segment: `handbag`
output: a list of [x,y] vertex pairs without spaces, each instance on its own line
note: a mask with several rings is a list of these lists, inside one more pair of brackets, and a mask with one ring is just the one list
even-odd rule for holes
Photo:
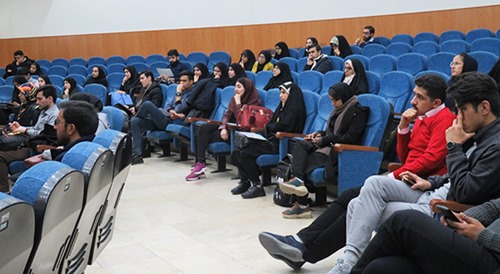
[[243,105],[237,114],[236,121],[239,127],[243,129],[249,129],[253,127],[262,128],[272,119],[273,111],[267,108],[259,106],[251,105]]
[[0,137],[0,150],[4,151],[8,151],[17,150],[25,141],[29,139],[29,136],[25,134],[13,134],[3,135],[3,133]]
[[234,137],[234,141],[236,148],[240,150],[252,144],[266,142],[268,141],[262,136],[258,134],[254,133],[246,132],[236,131]]

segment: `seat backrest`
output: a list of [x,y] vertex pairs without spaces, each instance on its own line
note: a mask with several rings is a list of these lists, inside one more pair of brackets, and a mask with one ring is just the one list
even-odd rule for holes
[[447,82],[450,80],[450,76],[449,76],[446,74],[438,71],[430,70],[425,70],[427,71],[423,71],[417,74],[416,74],[414,78],[416,79],[423,75],[428,74],[434,74],[439,76]]
[[108,74],[108,70],[106,66],[104,65],[92,65],[94,66],[89,66],[87,69],[87,73],[89,77],[90,77],[92,73],[93,67],[100,67],[104,72],[106,76]]
[[255,73],[251,71],[245,71],[247,78],[249,78],[255,85],[256,77],[256,73]]
[[129,121],[128,115],[124,111],[112,106],[105,106],[102,111],[102,112],[107,114],[108,119],[110,123],[110,127],[111,129],[123,132],[127,132],[128,130],[128,119]]
[[152,63],[160,61],[161,62],[168,62],[168,61],[163,55],[159,54],[152,54],[148,56],[147,56],[145,60],[145,62],[147,65],[151,65]]
[[[0,85],[5,85],[5,80],[0,76]],[[1,70],[3,69],[0,68],[0,75],[2,75],[3,76],[2,72],[5,72]]]
[[448,30],[450,31],[446,31],[442,32],[439,38],[439,42],[440,44],[450,40],[465,40],[465,35],[463,32],[456,30]]
[[108,84],[108,90],[109,92],[113,92],[119,89],[122,83],[124,77],[124,73],[122,72],[118,72],[116,73],[112,73],[108,74],[107,78]]
[[272,71],[264,70],[262,71],[261,71],[256,74],[255,81],[254,83],[256,88],[260,88],[261,89],[265,87],[269,81],[270,78],[273,77],[273,73]]
[[122,56],[114,55],[116,56],[111,56],[106,59],[106,65],[108,66],[114,64],[125,64],[125,58]]
[[51,66],[51,62],[49,60],[45,59],[39,59],[35,61],[42,67],[50,68],[49,67]]
[[403,54],[412,52],[413,48],[410,44],[398,42],[394,43],[391,43],[387,48],[386,53],[393,56],[398,57]]
[[84,198],[84,206],[79,218],[78,223],[73,232],[70,245],[71,247],[66,254],[62,266],[69,273],[82,273],[86,268],[95,232],[97,228],[98,222],[102,217],[106,198],[111,186],[113,178],[114,157],[112,151],[98,144],[90,142],[80,142],[72,147],[63,157],[62,162],[83,173],[85,179]]
[[55,86],[62,87],[64,82],[64,77],[63,77],[60,75],[50,75],[48,76],[52,84],[53,85]]
[[258,91],[260,101],[262,106],[266,105],[265,104],[265,99],[267,91],[266,91],[262,89],[257,89]]
[[369,71],[366,71],[367,82],[368,82],[369,93],[374,94],[378,94],[378,93],[380,89],[380,85],[381,77],[377,74],[373,72]]
[[394,107],[394,112],[401,113],[405,110],[406,104],[413,90],[413,77],[409,74],[404,72],[398,71],[392,71],[394,72],[389,72],[383,75],[381,79],[380,88],[378,95],[384,98],[390,102]]
[[344,65],[344,61],[341,57],[335,56],[329,56],[330,61],[332,68],[332,70],[338,70],[343,71]]
[[[177,91],[177,88],[178,84],[172,84],[168,86],[164,85],[165,84],[160,84],[160,85],[162,88],[164,99],[163,107],[167,107],[166,106],[172,99],[175,95]],[[165,93],[165,88],[167,88],[167,89]]]
[[291,71],[291,75],[293,80],[293,83],[298,83],[299,75],[301,75],[297,72],[293,71]]
[[234,97],[235,92],[234,91],[235,87],[233,86],[226,86],[222,91],[220,102],[213,115],[213,120],[221,121],[225,112],[227,110],[232,97]]
[[387,38],[389,37],[382,36],[378,36],[374,38],[375,42],[380,44],[384,46],[385,47],[386,47],[391,43],[391,39]]
[[472,43],[476,40],[482,38],[494,37],[494,33],[491,30],[482,28],[478,28],[470,31],[466,34],[466,41],[470,43]]
[[84,87],[83,92],[87,92],[92,94],[98,98],[100,99],[103,104],[104,105],[106,101],[107,89],[106,87],[100,84],[89,84]]
[[489,73],[489,72],[494,65],[498,59],[498,56],[490,52],[478,51],[473,51],[475,52],[470,52],[469,55],[475,59],[478,63],[478,72],[485,73]]
[[[77,65],[81,65],[82,66],[87,67],[87,60],[81,57],[76,57],[69,60],[69,66]],[[39,63],[38,59],[37,62]]]
[[303,96],[306,109],[306,120],[304,126],[303,133],[311,133],[310,128],[314,121],[317,115],[318,109],[317,110],[318,105],[318,101],[320,97],[318,94],[310,91],[303,91]]
[[369,67],[370,67],[370,71],[374,72],[380,75],[382,75],[387,72],[396,70],[397,60],[394,56],[386,54],[380,54],[374,56],[370,58],[370,62]]
[[362,48],[363,49],[362,54],[367,57],[371,57],[380,54],[385,54],[386,48],[386,47],[380,44],[372,43],[371,43]]
[[353,54],[349,56],[347,56],[344,60],[354,59],[358,59],[363,64],[365,71],[368,70],[369,70],[369,58],[363,55],[357,54]]
[[114,64],[112,64],[107,67],[108,68],[108,72],[109,74],[116,73],[124,73],[125,64],[116,63]]
[[68,68],[67,73],[68,74],[78,74],[83,76],[87,76],[87,68],[86,66],[78,65],[72,65]]
[[35,230],[35,220],[33,208],[30,204],[6,194],[0,192],[0,245],[4,251],[0,256],[0,273],[23,273],[25,267],[28,261],[30,253],[33,247]]
[[420,42],[425,41],[430,41],[436,43],[438,43],[439,39],[437,35],[431,32],[422,32],[417,34],[416,34],[413,40],[414,45],[415,45]]
[[391,117],[391,108],[388,102],[381,97],[376,95],[370,94],[363,94],[358,96],[358,98],[360,105],[370,107],[370,112],[365,128],[362,141],[362,145],[376,147],[381,148],[383,144],[383,139],[389,120]]
[[297,68],[297,72],[299,72],[299,73],[303,71],[304,71],[304,67],[307,63],[307,61],[308,57],[302,57],[298,59]]
[[13,87],[10,85],[4,85],[0,86],[0,103],[10,103],[12,98],[13,91]]
[[[126,65],[131,65],[135,63],[145,63],[146,61],[144,57],[140,55],[130,55],[126,60]],[[140,71],[139,69],[138,72]]]
[[168,68],[170,66],[168,62],[162,61],[157,61],[159,62],[154,62],[149,65],[149,69],[153,72],[155,78],[159,77],[159,73],[157,69],[158,68]]
[[197,63],[203,63],[206,65],[208,65],[208,61],[209,61],[208,57],[205,53],[201,52],[191,52],[187,57],[187,61],[194,65]]
[[427,57],[423,55],[416,53],[408,53],[400,56],[399,57],[397,61],[397,70],[400,71],[406,72],[412,75],[416,75],[418,73],[427,69]]
[[290,57],[297,59],[299,58],[299,53],[297,49],[293,48],[289,48]]
[[48,75],[59,75],[65,77],[67,74],[67,67],[59,65],[52,65],[49,69],[48,73],[50,74]]
[[433,70],[441,72],[446,74],[447,75],[451,75],[450,63],[451,63],[455,55],[451,53],[445,52],[441,52],[433,54],[429,57],[428,62],[428,70]]
[[280,90],[277,88],[273,89],[271,89],[267,91],[266,95],[265,102],[264,106],[274,112],[280,103],[281,103],[280,98]]
[[297,72],[298,62],[299,61],[295,58],[289,57],[284,57],[279,60],[279,62],[281,62],[286,63],[289,67],[291,71]]
[[500,55],[500,39],[494,38],[479,38],[472,42],[471,49],[472,52],[477,51],[481,51],[490,52],[498,56]]
[[323,74],[317,71],[304,71],[300,73],[298,81],[298,86],[303,90],[309,90],[316,93],[320,93],[322,89]]
[[68,74],[67,77],[70,77],[74,79],[77,83],[77,85],[83,86],[86,81],[87,78],[84,76],[80,74]]
[[428,57],[435,53],[439,52],[439,47],[437,43],[432,41],[420,41],[422,42],[415,43],[413,47],[413,52],[415,53],[419,53]]
[[324,94],[319,97],[318,102],[317,110],[318,112],[314,120],[309,129],[310,134],[311,133],[317,131],[321,131],[325,130],[327,126],[326,124],[334,108],[328,94]]
[[353,54],[360,54],[361,56],[362,52],[362,48],[358,46],[354,45],[350,45],[351,49]]
[[33,206],[35,214],[35,231],[34,244],[27,264],[24,273],[59,273],[64,254],[69,247],[71,235],[77,223],[78,218],[82,209],[84,192],[84,179],[82,173],[62,163],[54,161],[45,161],[34,166],[24,172],[18,179],[12,189],[12,196],[27,202]]
[[54,58],[52,62],[52,66],[56,65],[65,67],[66,68],[70,67],[69,66],[69,61],[67,59],[63,58]]
[[453,39],[455,40],[447,40],[440,44],[440,52],[449,52],[454,54],[458,54],[464,52],[469,52],[470,48],[470,47],[469,43],[463,40]]
[[328,89],[335,84],[339,82],[340,82],[341,79],[343,74],[343,71],[337,71],[339,70],[335,71],[330,71],[324,74],[323,77],[323,82],[321,94],[328,92]]
[[211,53],[210,54],[208,58],[208,66],[209,68],[213,68],[213,66],[219,62],[222,62],[229,66],[231,62],[231,57],[227,52],[223,51],[215,51]]
[[105,66],[106,64],[106,59],[100,56],[94,56],[89,58],[87,67],[92,67],[97,65],[100,66]]
[[391,40],[391,45],[395,43],[404,43],[411,46],[413,45],[413,38],[411,35],[407,34],[396,34],[398,35],[394,35]]
[[148,65],[142,62],[136,62],[132,63],[127,63],[127,66],[130,65],[134,66],[136,68],[137,72],[141,72],[146,70],[149,69]]

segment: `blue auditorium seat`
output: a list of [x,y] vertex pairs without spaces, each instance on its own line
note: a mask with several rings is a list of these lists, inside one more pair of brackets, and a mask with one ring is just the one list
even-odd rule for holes
[[406,43],[397,42],[395,43],[391,43],[387,48],[386,53],[393,56],[397,58],[398,57],[403,54],[407,53],[411,53],[413,51],[413,47],[410,45]]
[[451,75],[450,63],[451,63],[455,55],[455,54],[450,53],[446,52],[440,52],[434,54],[429,57],[428,62],[428,70],[432,70],[439,71],[446,74],[447,75]]
[[256,88],[259,89],[261,89],[265,87],[271,77],[273,77],[273,72],[271,71],[261,71],[256,74],[256,75],[254,83]]
[[169,60],[162,55],[160,54],[152,54],[148,56],[147,55],[145,62],[148,65],[150,65],[155,62],[168,62]]
[[126,65],[133,65],[135,63],[145,63],[146,61],[144,57],[140,55],[132,55],[128,57],[127,56],[126,62],[125,60]]
[[149,68],[153,73],[155,78],[159,77],[159,72],[158,74],[157,68],[169,68],[169,63],[165,62],[157,61],[159,62],[155,62],[151,64],[150,64]]
[[366,71],[367,82],[368,82],[369,93],[374,94],[378,94],[380,87],[380,85],[381,77],[377,74],[371,71]]
[[[0,85],[5,85],[5,81],[1,76],[0,79]],[[0,73],[1,75],[1,71]]]
[[413,51],[415,53],[419,53],[424,55],[428,57],[435,53],[439,52],[439,46],[436,42],[430,41],[423,41],[414,44]]
[[10,103],[12,98],[13,91],[13,87],[10,85],[4,85],[0,86],[0,103]]
[[362,52],[362,48],[358,46],[354,45],[350,45],[351,49],[353,54],[360,54],[361,56]]
[[303,58],[299,58],[298,61],[297,68],[297,72],[299,72],[299,73],[303,71],[304,71],[304,67],[307,63],[307,61],[308,57],[301,57]]
[[69,65],[70,67],[74,65],[78,65],[82,66],[87,67],[87,60],[81,57],[76,57],[69,60]]
[[454,54],[458,54],[464,52],[469,52],[470,48],[470,44],[463,40],[454,39],[456,40],[447,40],[440,44],[440,52],[449,52]]
[[335,84],[336,83],[340,82],[343,75],[343,71],[333,70],[335,71],[330,71],[324,74],[323,77],[323,86],[322,90],[320,94],[324,94],[324,93],[328,92],[329,88]]
[[60,65],[52,65],[49,69],[48,74],[51,75],[58,75],[64,77],[68,74],[67,69],[68,68]]
[[48,75],[49,78],[52,84],[53,85],[58,87],[62,87],[64,83],[64,77],[59,75]]
[[396,43],[404,43],[411,46],[413,45],[413,38],[411,35],[407,34],[396,34],[398,35],[394,35],[391,40],[391,44]]
[[[87,76],[87,67],[80,65],[72,65],[68,68],[67,72],[68,76],[70,74],[78,74],[83,76]],[[50,72],[50,69],[49,70]]]
[[112,106],[104,106],[102,112],[107,114],[108,119],[110,123],[110,128],[113,130],[120,131],[125,133],[128,132],[128,125],[129,119],[127,113],[122,110]]
[[391,39],[388,38],[384,36],[378,36],[374,38],[377,42],[385,47],[386,47],[391,43]]
[[248,78],[254,83],[255,83],[256,77],[256,73],[255,73],[251,71],[245,71],[247,78]]
[[51,66],[56,66],[54,65],[62,66],[66,68],[70,67],[69,66],[69,61],[67,59],[63,58],[57,58],[53,59],[53,60],[51,64]]
[[208,57],[205,53],[201,52],[191,52],[187,57],[187,61],[194,65],[201,62],[202,63],[203,63],[206,65],[208,65],[208,61],[209,61]]
[[471,45],[471,52],[480,51],[490,52],[498,56],[500,55],[500,39],[494,38],[481,38],[474,40]]
[[213,66],[219,62],[222,62],[225,63],[228,67],[231,63],[231,57],[227,52],[223,51],[213,51],[208,57],[208,66],[209,68],[213,68]]
[[402,113],[405,109],[408,100],[413,93],[414,84],[413,80],[413,76],[407,73],[399,71],[395,71],[386,73],[382,76],[380,84],[380,89],[378,95],[379,96],[385,99],[392,104],[394,108],[394,112],[398,113]]
[[76,81],[78,85],[83,86],[87,79],[86,77],[80,74],[68,74],[67,77],[71,77],[72,78],[76,80],[74,81]]
[[293,71],[291,71],[291,75],[293,80],[291,81],[294,83],[298,83],[299,75],[301,75],[297,72]]
[[427,57],[423,55],[416,53],[409,53],[399,56],[399,57],[397,61],[397,69],[398,71],[402,71],[408,73],[412,75],[416,75],[418,73],[427,69]]
[[440,45],[441,44],[447,41],[452,40],[465,40],[465,35],[463,32],[456,30],[448,30],[450,31],[445,31],[441,33],[439,40]]
[[308,90],[318,94],[321,92],[322,88],[323,74],[317,71],[304,71],[300,73],[298,81],[298,86],[303,90]]
[[103,57],[99,56],[95,56],[88,59],[87,67],[100,66],[106,66],[106,59]]
[[345,61],[351,59],[358,59],[363,65],[365,70],[369,70],[369,58],[363,55],[355,54],[351,54],[353,55],[348,56],[343,60]]
[[106,101],[107,89],[106,87],[100,84],[89,84],[84,87],[83,92],[87,92],[95,96],[101,100],[103,104],[104,105]]
[[470,31],[466,34],[466,41],[470,43],[472,43],[476,40],[482,38],[488,38],[493,37],[495,36],[493,32],[491,30],[482,28],[478,28]]
[[498,56],[493,54],[489,52],[479,51],[473,51],[475,52],[470,52],[469,55],[475,59],[478,63],[478,72],[486,73],[490,73],[489,72],[494,65],[498,59]]
[[107,66],[114,64],[125,64],[125,58],[123,56],[113,55],[115,56],[111,56],[106,59],[106,66]]
[[141,72],[149,69],[149,67],[147,65],[147,64],[139,62],[134,62],[136,63],[132,63],[128,64],[127,62],[127,66],[130,65],[134,66],[139,74]]
[[344,67],[344,61],[341,57],[335,56],[330,56],[329,58],[331,63],[332,69],[333,70],[338,70],[343,71]]
[[47,69],[51,66],[51,62],[49,60],[45,59],[40,59],[35,61],[42,67],[46,67]]
[[108,74],[108,71],[106,66],[104,65],[92,65],[94,66],[89,66],[87,69],[87,75],[90,77],[92,73],[93,68],[95,67],[99,67],[103,70],[106,75]]
[[377,73],[377,74],[382,75],[387,72],[396,70],[397,60],[394,56],[386,54],[380,54],[374,56],[370,58],[370,64],[369,62],[370,71]]
[[418,43],[424,41],[430,41],[438,44],[439,38],[435,33],[429,32],[421,32],[416,34],[413,40],[414,46]]
[[294,48],[289,48],[290,57],[297,59],[299,59],[298,50]]
[[279,62],[281,62],[286,63],[289,67],[291,72],[292,71],[297,72],[298,70],[298,60],[294,58],[290,57],[284,57],[279,60]]
[[383,54],[385,54],[386,50],[386,47],[380,44],[372,43],[365,46],[362,51],[362,55],[363,55],[370,58],[376,55]]
[[416,79],[423,75],[428,74],[432,74],[437,75],[443,79],[447,82],[450,80],[450,76],[447,75],[447,74],[437,71],[431,70],[428,70],[424,71],[419,72],[421,73],[416,74],[414,78]]
[[109,74],[116,73],[124,73],[124,71],[125,65],[123,64],[118,63],[116,64],[112,64],[107,67],[108,68],[108,72]]
[[112,73],[108,74],[107,78],[108,84],[108,92],[113,92],[119,89],[122,83],[125,74],[123,72],[119,72],[117,73]]

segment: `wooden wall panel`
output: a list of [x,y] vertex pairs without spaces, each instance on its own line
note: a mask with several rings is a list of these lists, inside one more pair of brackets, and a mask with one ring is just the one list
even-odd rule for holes
[[174,30],[82,35],[13,39],[0,39],[0,62],[2,66],[12,61],[12,53],[18,49],[22,49],[29,57],[37,59],[53,59],[59,57],[67,58],[99,56],[108,57],[112,55],[128,56],[134,54],[140,54],[146,56],[153,53],[165,54],[171,48],[177,48],[180,52],[187,53],[194,51],[202,51],[208,53],[217,50],[224,50],[230,53],[234,61],[238,59],[241,51],[246,48],[252,49],[256,54],[262,49],[273,48],[276,42],[283,40],[291,47],[302,47],[307,36],[316,36],[322,45],[327,45],[333,35],[340,34],[344,35],[350,43],[360,36],[364,25],[371,24],[376,28],[376,35],[391,37],[399,33],[408,33],[414,35],[419,32],[428,31],[439,33],[446,30],[455,29],[465,32],[477,28],[487,28],[495,32],[500,26],[500,5],[493,6],[453,10],[355,18],[271,24]]

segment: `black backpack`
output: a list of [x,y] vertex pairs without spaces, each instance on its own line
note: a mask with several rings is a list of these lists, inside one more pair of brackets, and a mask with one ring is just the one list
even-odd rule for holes
[[[292,155],[288,154],[283,160],[279,162],[276,168],[276,175],[278,184],[287,181],[291,178],[292,174],[292,163],[293,159]],[[286,207],[290,207],[294,204],[296,199],[294,195],[286,194],[282,192],[278,185],[274,190],[273,199],[274,203],[280,206]]]

